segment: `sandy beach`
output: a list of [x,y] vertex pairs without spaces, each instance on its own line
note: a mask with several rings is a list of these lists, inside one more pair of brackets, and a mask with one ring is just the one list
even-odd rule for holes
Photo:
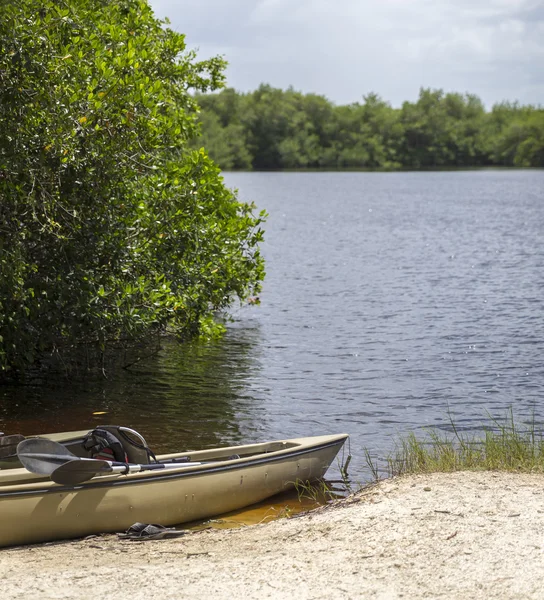
[[239,529],[194,531],[174,540],[135,541],[119,540],[115,534],[75,541],[0,550],[0,585],[4,598],[46,599],[109,598],[138,600],[161,599],[236,599],[295,598],[299,599],[372,598],[540,599],[544,597],[544,475],[465,472],[404,477],[384,481],[353,496],[307,514]]

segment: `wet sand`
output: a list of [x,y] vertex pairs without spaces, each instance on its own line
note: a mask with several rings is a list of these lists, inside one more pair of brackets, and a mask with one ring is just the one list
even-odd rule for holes
[[236,599],[293,598],[302,599],[371,598],[540,599],[544,597],[544,475],[469,472],[405,477],[388,480],[347,499],[304,515],[238,529],[194,531],[174,540],[122,541],[114,535],[98,536],[76,541],[0,550],[0,588],[6,599],[73,599],[97,597],[135,600],[164,599]]

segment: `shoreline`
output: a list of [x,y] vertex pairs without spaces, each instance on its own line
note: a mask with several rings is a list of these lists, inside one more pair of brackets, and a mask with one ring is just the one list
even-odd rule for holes
[[483,598],[531,599],[541,598],[544,578],[544,475],[495,472],[461,472],[405,476],[384,480],[349,497],[310,512],[262,524],[233,529],[217,529],[189,532],[181,538],[143,541],[120,540],[116,535],[95,536],[81,540],[1,549],[0,582],[6,598],[66,599],[87,598],[91,593],[134,600],[196,598],[210,597],[216,600],[276,598],[321,599],[342,597],[388,598]]

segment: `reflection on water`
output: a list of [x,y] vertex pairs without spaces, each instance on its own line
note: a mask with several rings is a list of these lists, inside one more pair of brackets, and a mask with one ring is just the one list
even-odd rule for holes
[[[129,426],[141,431],[157,452],[343,432],[351,434],[351,477],[356,481],[367,477],[364,448],[380,458],[392,451],[396,435],[431,425],[451,431],[450,417],[460,430],[475,431],[492,415],[501,418],[513,406],[515,420],[543,422],[544,362],[544,170],[423,173],[228,173],[226,183],[270,213],[263,250],[268,268],[260,305],[236,309],[224,340],[178,346],[166,340],[159,355],[130,370],[78,381],[44,381],[26,387],[0,387],[0,431],[25,434],[89,428],[105,422]],[[333,478],[339,473],[336,463],[329,473]]]
[[248,397],[245,392],[245,380],[257,376],[255,330],[253,335],[234,330],[221,340],[203,343],[189,343],[181,346],[172,340],[164,340],[159,354],[129,371],[116,371],[107,378],[97,375],[78,381],[45,381],[26,386],[5,386],[0,388],[0,421],[4,431],[30,434],[90,428],[102,423],[124,424],[143,433],[152,449],[158,452],[207,448],[222,445],[232,445],[247,441],[248,437],[242,438],[241,418],[249,412],[257,419],[261,408],[253,397]]

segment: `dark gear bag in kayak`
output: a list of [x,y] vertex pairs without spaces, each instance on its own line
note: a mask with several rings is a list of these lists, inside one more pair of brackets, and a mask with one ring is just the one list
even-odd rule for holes
[[111,461],[128,463],[128,458],[121,442],[111,433],[103,429],[97,428],[88,433],[83,442],[83,448],[90,453],[91,458]]

